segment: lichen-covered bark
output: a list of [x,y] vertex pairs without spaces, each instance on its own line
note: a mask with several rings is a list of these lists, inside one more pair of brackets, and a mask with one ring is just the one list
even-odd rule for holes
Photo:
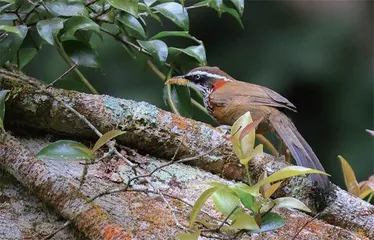
[[[116,194],[107,195],[95,200],[96,206],[102,208],[119,223],[132,234],[134,239],[174,239],[176,233],[181,231],[175,224],[170,212],[160,197],[154,194],[147,194],[140,192],[124,192]],[[195,201],[202,192],[209,187],[205,182],[210,181],[217,181],[227,184],[235,183],[222,179],[217,176],[183,164],[174,164],[157,173],[152,181],[155,186],[166,194],[170,194],[191,203]],[[357,234],[329,224],[317,219],[312,221],[310,216],[300,212],[282,209],[276,211],[287,219],[287,224],[277,230],[260,234],[253,234],[240,238],[257,240],[266,239],[291,239],[307,221],[311,221],[301,232],[296,239],[350,239],[354,240],[363,239],[368,239]],[[90,167],[85,184],[81,190],[82,196],[89,198],[108,189],[116,188],[121,185],[112,181],[116,179],[121,179],[114,176],[129,177],[131,170],[122,160],[114,158],[106,164],[96,164]],[[60,180],[62,176],[67,179],[72,186],[78,186],[83,166],[74,161],[66,162],[62,161],[44,160],[43,165],[44,171],[39,173],[43,175],[46,171],[56,177],[50,181]],[[7,156],[12,156],[11,152],[18,153],[22,151],[29,153],[20,155],[18,161],[29,162],[28,157],[34,154],[27,149],[37,152],[40,147],[49,143],[42,139],[20,139],[16,140],[8,150]],[[188,224],[190,207],[174,199],[168,198],[172,207],[178,210],[177,217],[181,223]],[[150,163],[145,168],[150,170],[163,164],[162,160],[146,157]],[[209,201],[203,209],[216,217],[221,217],[212,206],[212,201]],[[148,185],[140,182],[134,185],[134,189],[148,189]],[[5,166],[7,170],[11,168],[12,162],[6,161]],[[210,220],[206,215],[200,214],[199,219]],[[26,177],[19,181],[28,186]],[[89,236],[93,239],[110,239],[112,238],[95,237]],[[14,239],[23,239],[27,236],[20,233],[21,237]],[[35,227],[40,228],[41,223],[34,223]],[[69,219],[71,215],[63,214],[65,218]],[[41,239],[36,236],[30,239]],[[108,168],[113,170],[108,174]],[[94,217],[86,220],[93,221]],[[71,240],[78,239],[72,236]],[[70,204],[75,209],[76,205]],[[70,208],[66,206],[65,211]],[[50,191],[50,195],[55,194]]]
[[87,198],[80,193],[74,185],[63,175],[52,173],[43,161],[36,159],[32,153],[28,150],[15,138],[9,135],[5,135],[5,139],[0,142],[0,166],[13,176],[19,181],[41,200],[50,205],[62,216],[67,219],[72,220],[77,228],[88,237],[92,239],[103,239],[107,237],[106,239],[131,239],[131,235],[109,215],[100,207],[94,204],[87,202]]
[[[119,143],[138,149],[142,152],[163,158],[170,159],[180,144],[179,157],[195,156],[218,146],[220,147],[193,163],[203,169],[217,174],[228,179],[244,180],[244,170],[233,153],[231,144],[223,139],[220,132],[209,125],[184,118],[157,108],[150,104],[115,98],[104,95],[93,95],[64,90],[52,89],[53,94],[60,97],[86,117],[103,133],[115,128],[123,129],[126,133],[118,138]],[[9,127],[21,125],[42,130],[48,132],[55,132],[83,138],[95,138],[93,131],[86,126],[79,118],[58,104],[52,97],[42,93],[28,83],[37,81],[18,73],[14,73],[4,70],[0,70],[0,88],[11,90],[10,97],[6,104],[7,110],[6,123]],[[277,195],[297,197],[316,211],[323,209],[325,220],[351,230],[361,232],[367,236],[374,237],[374,207],[333,185],[328,189],[320,189],[312,184],[306,177],[298,177],[287,182]],[[260,173],[265,169],[270,173],[285,166],[285,162],[275,161],[271,156],[251,161],[252,177],[256,180]],[[351,208],[352,204],[357,208]]]

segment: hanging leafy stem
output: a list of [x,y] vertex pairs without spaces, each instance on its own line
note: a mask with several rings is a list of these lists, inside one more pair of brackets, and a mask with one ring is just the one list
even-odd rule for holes
[[[206,65],[207,61],[204,43],[189,34],[189,11],[198,8],[211,8],[217,11],[219,16],[223,13],[227,13],[235,17],[242,27],[241,19],[244,9],[244,0],[225,1],[221,0],[190,1],[172,0],[43,0],[39,1],[17,0],[0,0],[0,68],[8,63],[17,64],[20,69],[26,66],[36,55],[40,49],[46,45],[52,45],[75,73],[90,92],[97,93],[95,89],[78,68],[84,67],[95,68],[100,67],[98,54],[92,40],[95,35],[102,39],[103,33],[112,37],[120,43],[135,59],[139,52],[149,57],[148,65],[163,79],[162,75],[168,73],[172,64],[176,72],[182,72],[182,67],[188,62],[193,65]],[[190,96],[188,90],[177,91],[173,88],[167,91],[167,103],[172,110],[185,116],[191,116],[191,108],[181,109],[191,105]],[[180,30],[178,31],[160,31],[153,36],[149,36],[147,22],[152,19],[161,24],[165,21],[172,21]],[[169,46],[167,41],[168,37],[177,37],[191,39],[191,44],[184,47]],[[200,109],[205,109],[196,101],[192,100],[192,105]],[[189,104],[180,104],[179,101],[189,101]]]
[[[255,146],[255,128],[260,124],[261,120],[256,121],[252,121],[250,112],[247,112],[236,121],[232,127],[230,140],[233,144],[233,148],[236,155],[247,171],[248,183],[240,183],[229,185],[217,182],[208,182],[209,188],[202,193],[195,203],[191,212],[190,219],[190,233],[185,233],[177,235],[180,239],[198,239],[200,233],[205,231],[220,230],[228,233],[233,234],[243,231],[250,233],[256,233],[273,230],[282,226],[285,224],[285,219],[276,213],[271,211],[276,208],[291,208],[301,210],[307,212],[312,212],[304,203],[294,198],[286,197],[270,199],[272,195],[280,186],[283,180],[290,177],[311,173],[326,174],[325,172],[298,166],[292,166],[281,169],[268,176],[265,171],[256,183],[252,183],[248,165],[251,160],[255,157],[261,157],[263,154],[262,145]],[[228,225],[224,228],[215,226],[210,229],[197,229],[195,225],[198,215],[205,203],[211,197],[215,207],[226,219],[223,224]]]

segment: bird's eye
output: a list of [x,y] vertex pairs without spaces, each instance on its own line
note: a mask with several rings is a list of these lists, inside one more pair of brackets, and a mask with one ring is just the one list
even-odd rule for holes
[[195,78],[195,80],[200,80],[201,76],[200,78],[200,75],[196,75]]

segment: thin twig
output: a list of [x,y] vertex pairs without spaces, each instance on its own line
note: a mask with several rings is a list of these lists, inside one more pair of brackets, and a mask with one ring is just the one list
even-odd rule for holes
[[297,232],[293,237],[291,240],[295,240],[296,238],[305,227],[310,223],[319,217],[319,215],[323,212],[319,212],[321,213],[316,214],[313,218],[307,221]]
[[52,86],[58,81],[64,77],[74,69],[77,65],[77,63],[73,63],[75,64],[72,66],[66,71],[56,79],[47,85],[47,87],[51,87]]

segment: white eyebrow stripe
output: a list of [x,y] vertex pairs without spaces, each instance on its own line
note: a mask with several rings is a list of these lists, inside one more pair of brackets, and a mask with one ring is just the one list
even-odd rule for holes
[[229,79],[224,76],[216,74],[209,73],[204,71],[193,71],[195,72],[191,72],[186,75],[187,76],[191,76],[196,74],[206,76],[212,78],[223,79],[223,80],[232,82],[233,81]]

